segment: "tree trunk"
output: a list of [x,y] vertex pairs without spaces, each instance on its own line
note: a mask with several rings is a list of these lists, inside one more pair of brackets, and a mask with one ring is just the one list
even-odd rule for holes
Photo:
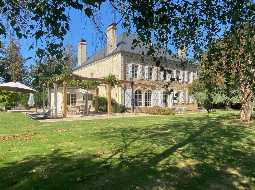
[[252,100],[253,94],[251,89],[250,86],[246,85],[241,85],[242,96],[241,105],[240,117],[241,121],[246,122],[247,122],[251,121],[252,113]]
[[65,80],[63,83],[63,90],[62,95],[63,93],[62,109],[63,118],[66,118],[67,116],[67,83]]
[[108,114],[109,116],[112,112],[111,97],[111,92],[112,88],[108,83],[107,86],[107,108]]
[[100,89],[96,88],[95,101],[95,112],[98,113],[99,109],[99,101],[98,103],[99,95],[99,90]]

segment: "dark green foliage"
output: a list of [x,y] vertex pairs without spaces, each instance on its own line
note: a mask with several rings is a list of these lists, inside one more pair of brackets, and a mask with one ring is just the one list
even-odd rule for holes
[[53,83],[58,81],[57,80],[62,81],[70,78],[72,69],[74,65],[74,56],[73,51],[71,46],[68,46],[65,50],[64,55],[63,57],[58,59],[56,56],[48,56],[41,60],[31,67],[31,70],[32,86],[36,89],[41,92],[43,86],[47,87],[48,86],[52,87]]
[[218,91],[226,97],[225,103],[227,104],[237,100],[237,96],[242,106],[241,109],[241,119],[244,121],[250,121],[252,109],[252,100],[254,97],[254,85],[255,77],[254,73],[255,67],[255,54],[253,50],[255,47],[255,25],[248,22],[247,23],[243,23],[237,26],[232,27],[230,31],[225,33],[222,38],[213,41],[201,59],[201,65],[200,80],[202,81],[210,96],[213,96],[213,93]]
[[76,79],[78,80],[69,80],[68,83],[70,86],[81,88],[84,89],[95,89],[100,83],[98,81],[86,80],[80,80]]
[[[103,97],[98,97],[98,111],[101,112],[107,112],[107,98]],[[95,108],[95,96],[93,99],[93,105]]]
[[115,113],[124,113],[126,110],[125,106],[117,103],[118,102],[112,101],[112,112]]
[[25,107],[27,107],[27,103],[28,101],[29,95],[27,94],[12,92],[0,91],[0,107],[2,107],[6,109],[10,109],[16,106],[21,105]]
[[[107,112],[107,98],[103,97],[98,97],[98,106],[99,112]],[[124,106],[117,103],[116,101],[112,100],[112,112],[115,113],[122,113],[126,111],[126,110]],[[93,106],[95,106],[95,98],[97,97],[94,97],[93,100]]]
[[[186,46],[197,52],[204,49],[214,39],[223,32],[234,26],[247,22],[252,22],[254,14],[255,6],[254,1],[250,0],[245,1],[235,0],[231,1],[227,0],[220,1],[216,0],[206,1],[166,0],[168,1],[150,0],[151,1],[143,0],[139,1],[129,0],[124,0],[120,1],[114,0],[97,0],[73,1],[69,0],[57,1],[40,0],[34,1],[25,1],[19,3],[15,0],[1,1],[0,2],[0,16],[4,18],[0,23],[0,35],[7,35],[7,28],[10,26],[18,38],[32,38],[36,40],[44,40],[46,44],[38,48],[37,55],[42,56],[48,53],[55,55],[59,58],[63,52],[63,40],[65,36],[70,29],[70,18],[69,11],[81,11],[85,17],[90,18],[95,22],[94,16],[105,2],[114,9],[118,14],[120,22],[128,32],[135,31],[140,38],[133,43],[137,45],[141,43],[148,45],[150,48],[148,54],[153,54],[157,51],[149,44],[156,42],[156,47],[164,47],[173,45],[176,47]],[[48,51],[43,51],[46,46]],[[36,43],[31,46],[36,46]]]
[[[93,11],[99,8],[101,4],[105,0],[85,1],[73,1],[69,0],[57,1],[40,0],[34,1],[26,1],[20,2],[15,0],[0,1],[0,14],[3,19],[0,22],[0,35],[6,36],[9,25],[18,38],[31,38],[35,39],[35,43],[31,44],[31,48],[37,45],[36,42],[39,40],[44,40],[45,44],[42,48],[38,48],[37,55],[39,56],[43,56],[46,54],[57,56],[59,59],[63,54],[63,43],[64,37],[70,29],[70,16],[67,10],[85,11],[84,12],[86,16],[90,17]],[[43,51],[43,47],[47,47],[47,51]]]
[[111,74],[107,75],[109,76],[104,77],[104,79],[106,83],[107,84],[108,84],[112,87],[113,87],[119,84],[119,81],[115,75]]
[[19,44],[17,44],[17,42],[13,40],[11,40],[7,47],[1,47],[0,50],[0,77],[4,79],[5,82],[14,81],[21,81],[25,82],[27,80],[25,80],[27,76],[27,69],[24,64],[25,64],[25,58],[21,55],[20,50]]

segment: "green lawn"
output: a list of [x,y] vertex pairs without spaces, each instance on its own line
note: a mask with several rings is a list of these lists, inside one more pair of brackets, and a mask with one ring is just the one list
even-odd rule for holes
[[9,113],[0,113],[0,189],[36,190],[59,189],[79,189],[109,189],[113,190],[138,189],[158,190],[189,189],[213,190],[222,189],[255,189],[255,124],[241,126],[236,112],[216,112],[209,117],[203,113],[180,116],[161,116],[88,121],[81,121],[57,123],[40,123],[26,118],[23,114]]

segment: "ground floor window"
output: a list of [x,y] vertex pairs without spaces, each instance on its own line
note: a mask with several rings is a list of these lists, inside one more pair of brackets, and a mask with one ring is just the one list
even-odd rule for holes
[[70,94],[70,100],[71,106],[76,106],[76,101],[77,99],[76,94]]
[[163,103],[166,108],[168,105],[168,93],[167,92],[163,92]]
[[67,105],[70,106],[70,93],[67,93]]
[[149,90],[145,92],[145,106],[151,106],[151,98],[152,92]]
[[135,106],[142,106],[142,92],[140,90],[136,90],[134,96],[134,100]]

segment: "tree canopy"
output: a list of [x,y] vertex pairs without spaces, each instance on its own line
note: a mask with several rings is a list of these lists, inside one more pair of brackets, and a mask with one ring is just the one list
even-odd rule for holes
[[[252,111],[252,103],[254,95],[255,79],[255,54],[254,50],[255,46],[255,25],[248,23],[244,23],[232,28],[231,31],[225,33],[222,38],[214,41],[210,44],[209,48],[202,58],[201,65],[203,68],[204,73],[206,73],[207,78],[202,79],[205,81],[219,81],[219,78],[222,86],[225,86],[227,94],[227,96],[231,96],[230,90],[235,90],[235,93],[240,93],[241,97],[240,103],[242,104],[241,113],[241,119],[244,121],[249,121],[251,117]],[[208,88],[213,86],[211,83]]]
[[25,58],[21,55],[20,50],[19,44],[13,40],[11,40],[7,47],[3,47],[1,48],[0,57],[0,72],[1,76],[5,82],[14,81],[24,81],[26,76],[27,70],[24,64],[25,64]]
[[[82,11],[86,17],[93,19],[95,12],[99,12],[103,3],[107,3],[111,6],[118,12],[119,22],[128,31],[132,31],[138,34],[140,43],[152,44],[151,42],[157,43],[161,47],[166,47],[170,45],[177,47],[183,46],[188,47],[196,52],[207,47],[211,40],[220,36],[224,31],[228,31],[232,28],[245,22],[254,22],[255,4],[253,0],[208,0],[204,1],[198,0],[193,1],[183,0],[178,1],[174,0],[143,0],[139,1],[131,0],[125,0],[121,1],[117,0],[85,0],[81,1],[65,0],[44,0],[32,1],[0,0],[0,14],[3,19],[0,22],[0,35],[6,35],[9,25],[15,32],[16,36],[20,38],[26,38],[31,37],[37,40],[44,40],[49,53],[56,55],[60,55],[63,49],[63,41],[64,37],[70,29],[70,16],[67,10],[71,10]],[[44,53],[43,49],[39,48],[37,52],[39,56]]]

